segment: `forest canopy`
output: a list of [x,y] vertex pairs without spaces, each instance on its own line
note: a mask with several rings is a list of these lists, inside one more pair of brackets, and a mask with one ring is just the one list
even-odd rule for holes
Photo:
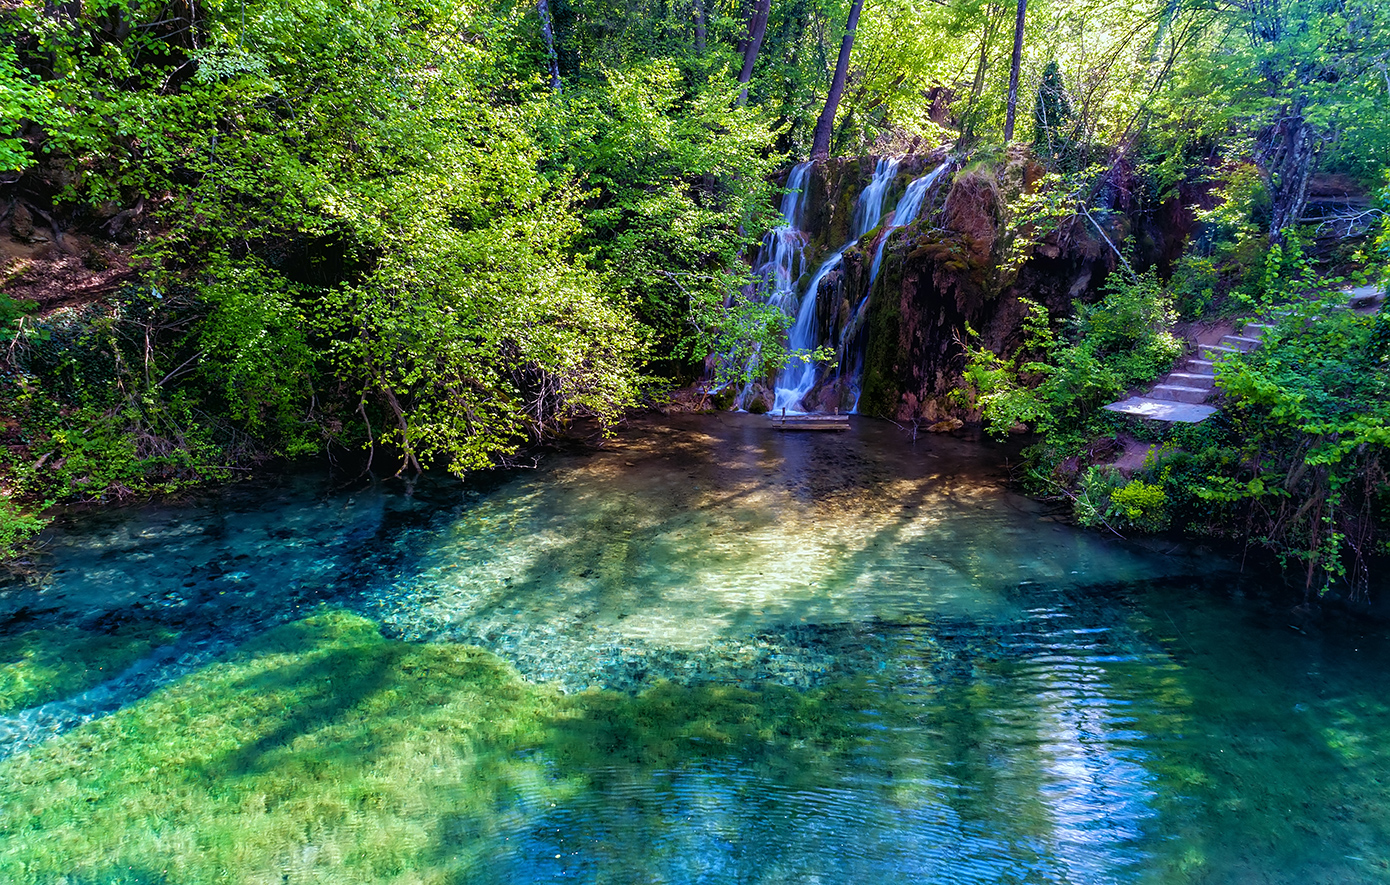
[[661,381],[697,379],[708,353],[749,346],[775,367],[787,318],[748,298],[748,250],[774,221],[777,171],[819,149],[836,155],[899,152],[951,143],[958,155],[996,156],[1006,130],[1085,196],[1118,164],[1129,164],[1157,201],[1193,181],[1233,194],[1231,215],[1274,243],[1298,220],[1313,171],[1336,172],[1376,190],[1390,167],[1390,13],[1380,0],[1120,0],[1010,4],[976,0],[546,0],[465,4],[448,0],[43,1],[13,0],[0,11],[0,152],[6,217],[60,248],[76,231],[128,258],[131,273],[102,298],[44,311],[7,299],[0,306],[10,340],[3,394],[26,448],[10,465],[13,490],[35,499],[95,498],[169,486],[269,454],[388,449],[403,470],[436,461],[460,472],[489,464],[581,417],[610,425]]

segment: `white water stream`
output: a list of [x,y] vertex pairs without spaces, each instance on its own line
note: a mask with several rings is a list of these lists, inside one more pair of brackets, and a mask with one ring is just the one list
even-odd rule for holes
[[838,348],[841,367],[851,366],[844,383],[853,393],[853,405],[850,412],[857,413],[862,389],[864,359],[862,333],[867,317],[868,307],[880,269],[885,249],[889,239],[895,231],[914,222],[918,216],[927,193],[950,169],[952,161],[948,159],[929,173],[912,181],[897,204],[887,228],[880,238],[871,262],[869,280],[863,296],[856,307],[853,317],[843,330]]
[[[877,227],[881,218],[884,197],[896,174],[901,158],[885,157],[878,160],[872,179],[859,196],[852,221],[850,239],[822,263],[801,298],[795,324],[789,333],[789,349],[794,352],[812,351],[818,347],[817,293],[824,279],[841,263],[844,253],[867,233]],[[802,400],[815,384],[817,372],[816,364],[808,360],[797,359],[789,363],[776,381],[774,411],[798,412],[802,410]]]

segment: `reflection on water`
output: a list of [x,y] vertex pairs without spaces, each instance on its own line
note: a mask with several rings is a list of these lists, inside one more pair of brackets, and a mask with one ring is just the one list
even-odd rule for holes
[[676,419],[636,427],[599,453],[553,457],[546,469],[465,488],[444,479],[327,491],[311,477],[225,491],[189,505],[86,517],[53,537],[43,585],[0,587],[0,882],[595,882],[1350,882],[1390,880],[1390,708],[1379,685],[1387,650],[1381,635],[1309,635],[1260,598],[1259,582],[1195,552],[1157,551],[1061,526],[1040,506],[1002,491],[1004,454],[947,438],[906,442],[892,425],[861,422],[850,435],[776,434],[750,415]]

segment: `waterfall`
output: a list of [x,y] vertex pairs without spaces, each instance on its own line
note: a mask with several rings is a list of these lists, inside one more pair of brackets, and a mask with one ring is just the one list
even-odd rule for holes
[[[756,291],[763,302],[774,305],[789,313],[795,306],[796,282],[802,270],[806,237],[798,226],[804,213],[808,180],[813,164],[805,161],[792,168],[786,183],[786,191],[779,206],[783,223],[769,231],[763,238],[759,252],[760,262],[754,271]],[[743,386],[738,398],[739,406],[745,406],[752,384],[748,383]],[[748,369],[757,359],[757,351],[749,359]]]
[[862,388],[863,366],[863,343],[861,339],[870,299],[879,271],[888,240],[895,231],[915,221],[919,214],[926,195],[932,187],[951,167],[952,161],[948,159],[929,173],[912,181],[897,204],[890,222],[880,237],[871,262],[868,281],[863,297],[856,307],[851,320],[845,325],[839,344],[839,362],[842,369],[851,358],[850,349],[854,348],[854,363],[847,377],[846,385],[853,391],[854,403],[850,411],[857,413]]
[[802,260],[806,237],[797,227],[804,209],[806,188],[812,164],[807,162],[796,165],[789,175],[780,208],[783,224],[765,234],[761,249],[762,263],[755,273],[764,280],[760,286],[765,294],[764,301],[783,307],[795,297],[796,271]]
[[[840,264],[845,252],[867,233],[877,227],[882,215],[883,199],[897,172],[900,158],[888,157],[878,159],[870,184],[859,195],[852,220],[850,239],[821,264],[801,298],[794,325],[789,333],[789,349],[793,351],[811,351],[819,345],[816,306],[818,291],[826,276]],[[775,383],[774,411],[800,411],[801,401],[815,384],[817,367],[813,362],[796,360],[786,366]]]
[[872,292],[873,284],[877,276],[888,239],[894,231],[915,221],[918,215],[927,192],[950,168],[952,161],[948,160],[926,175],[918,178],[911,182],[894,210],[893,217],[880,239],[871,264],[868,292]]

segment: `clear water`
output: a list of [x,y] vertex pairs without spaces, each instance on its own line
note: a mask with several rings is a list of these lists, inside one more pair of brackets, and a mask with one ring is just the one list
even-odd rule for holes
[[186,504],[77,517],[50,538],[41,584],[0,587],[0,877],[4,883],[429,883],[630,882],[905,883],[1390,882],[1390,708],[1383,685],[1390,649],[1380,628],[1334,630],[1293,620],[1262,579],[1200,549],[1140,545],[1065,527],[1043,506],[1003,490],[1007,451],[937,436],[909,442],[893,425],[861,420],[849,434],[774,433],[758,416],[723,415],[640,421],[601,452],[553,455],[542,468],[466,488],[446,480],[330,487],[312,475],[232,489]]

